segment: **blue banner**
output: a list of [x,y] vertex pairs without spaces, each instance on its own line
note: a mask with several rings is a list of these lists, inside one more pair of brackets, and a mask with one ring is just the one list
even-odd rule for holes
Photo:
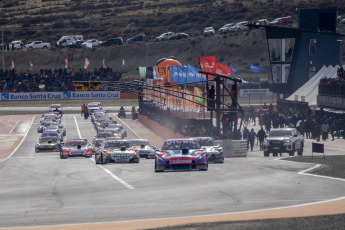
[[230,63],[230,68],[232,68],[232,74],[236,74],[238,71],[238,69],[231,64]]
[[178,74],[178,83],[185,83],[187,80],[187,67],[179,66],[177,66]]
[[260,68],[252,64],[250,64],[250,72],[255,72],[260,73],[261,72]]
[[196,84],[206,84],[206,82],[203,83],[198,81],[206,81],[206,75],[200,73],[200,69],[195,67],[188,64],[188,76],[187,81],[190,82],[200,82]]

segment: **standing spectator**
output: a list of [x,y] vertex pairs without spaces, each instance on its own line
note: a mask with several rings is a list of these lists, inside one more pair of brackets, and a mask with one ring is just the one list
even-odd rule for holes
[[300,122],[299,131],[301,134],[302,136],[303,134],[303,138],[306,130],[306,126],[304,121],[303,120]]
[[334,117],[332,121],[330,126],[330,130],[332,138],[332,141],[334,141],[334,132],[336,131],[336,127],[337,121],[335,117]]
[[81,117],[83,115],[86,107],[84,103],[81,107]]
[[306,120],[305,127],[306,137],[307,139],[311,139],[311,121],[309,118]]
[[[247,140],[249,132],[248,128],[245,126],[243,130],[243,139]],[[249,146],[246,147],[249,148]]]
[[259,139],[260,150],[263,150],[263,142],[266,134],[262,126],[261,129],[258,131],[257,135],[258,141]]
[[325,142],[327,138],[328,139],[329,126],[327,122],[325,120],[321,127],[322,134],[322,138]]
[[251,144],[250,145],[251,151],[253,151],[253,149],[256,137],[257,136],[256,133],[255,133],[253,128],[252,128],[250,133],[249,131],[247,143]]

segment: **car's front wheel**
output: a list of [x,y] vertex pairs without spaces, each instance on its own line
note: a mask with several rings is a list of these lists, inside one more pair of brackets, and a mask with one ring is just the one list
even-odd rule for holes
[[300,150],[298,150],[298,155],[301,156],[303,155],[304,144],[302,142]]
[[294,156],[295,154],[295,147],[293,144],[292,149],[289,153],[289,156]]
[[264,157],[269,157],[269,152],[268,151],[264,151]]

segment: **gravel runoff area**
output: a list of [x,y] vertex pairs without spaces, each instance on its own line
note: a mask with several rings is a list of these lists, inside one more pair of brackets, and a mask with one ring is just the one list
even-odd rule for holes
[[[218,222],[220,223],[202,223],[168,227],[160,228],[155,228],[155,230],[206,230],[210,229],[225,230],[231,229],[232,230],[242,230],[246,229],[265,230],[271,229],[278,230],[318,230],[341,230],[345,229],[345,214],[341,214],[337,215],[318,216],[296,218],[274,219],[267,219],[248,221]],[[345,169],[344,164],[345,160],[345,156],[327,156],[321,159],[321,155],[317,155],[312,158],[309,156],[299,156],[281,159],[284,160],[307,163],[321,164],[322,166],[308,172],[309,173],[325,176],[341,178],[345,179]]]

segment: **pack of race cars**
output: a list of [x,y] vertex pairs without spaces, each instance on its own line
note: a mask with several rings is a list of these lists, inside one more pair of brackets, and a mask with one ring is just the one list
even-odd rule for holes
[[59,151],[61,160],[68,157],[82,157],[91,158],[94,154],[96,164],[119,163],[139,163],[141,158],[154,159],[156,172],[182,170],[208,170],[208,163],[224,163],[223,148],[214,143],[214,139],[210,137],[184,138],[166,140],[163,145],[161,150],[156,149],[156,147],[151,145],[147,139],[125,139],[127,135],[126,129],[105,112],[99,102],[89,103],[91,110],[90,109],[91,121],[95,129],[96,133],[90,144],[86,138],[76,138],[68,139],[63,143],[63,139],[66,134],[66,129],[61,123],[61,118],[63,113],[61,105],[51,105],[48,113],[42,114],[39,124],[37,128],[37,132],[42,134],[35,146],[35,151]]

